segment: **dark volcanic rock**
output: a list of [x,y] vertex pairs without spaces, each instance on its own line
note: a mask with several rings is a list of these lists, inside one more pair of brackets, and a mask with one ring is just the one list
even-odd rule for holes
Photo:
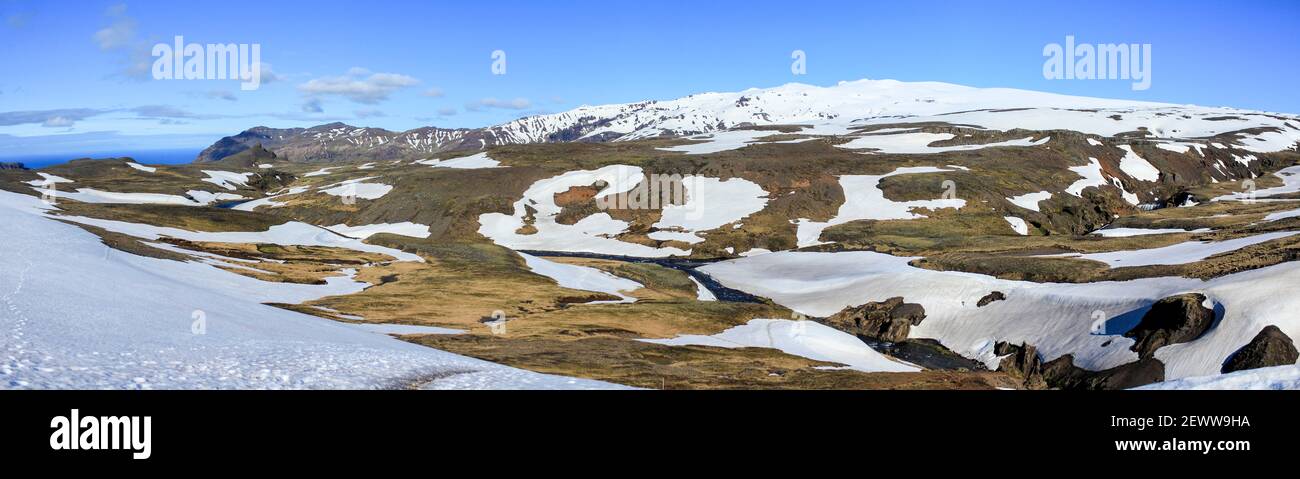
[[1153,358],[1145,358],[1135,362],[1100,371],[1092,371],[1075,366],[1072,355],[1065,355],[1044,364],[1034,346],[1023,344],[1018,346],[1003,342],[995,344],[995,355],[1004,356],[999,365],[998,370],[1020,380],[1026,389],[1044,389],[1048,388],[1097,390],[1124,389],[1150,384],[1164,380],[1164,364],[1158,360]]
[[853,334],[873,349],[882,353],[928,369],[968,371],[975,370],[986,370],[984,364],[955,353],[937,341],[928,339],[908,339],[911,327],[920,324],[927,315],[920,304],[904,303],[902,297],[893,297],[882,302],[868,303],[860,306],[847,308],[831,317],[816,320],[836,329]]
[[1001,301],[1007,299],[1004,293],[998,291],[994,291],[981,298],[977,303],[977,307],[983,307],[993,302],[997,301]]
[[865,304],[848,308],[822,321],[829,326],[861,337],[891,342],[898,342],[907,338],[911,326],[919,325],[925,317],[925,311],[921,305],[912,303],[904,303],[902,297],[894,297],[882,302]]
[[1186,191],[1180,191],[1171,198],[1169,204],[1176,206],[1179,206],[1190,203],[1198,203],[1201,201],[1193,194]]
[[17,162],[0,162],[0,170],[25,170],[27,169],[23,163]]
[[1041,359],[1033,345],[1014,345],[1007,342],[997,342],[995,346],[995,354],[1003,357],[998,366],[998,370],[1020,380],[1024,389],[1047,389],[1047,384],[1042,373],[1042,364]]
[[1300,356],[1291,338],[1275,326],[1269,325],[1254,337],[1250,342],[1235,353],[1226,361],[1222,368],[1223,373],[1259,368],[1295,364]]
[[1198,338],[1210,329],[1214,325],[1215,315],[1213,310],[1201,305],[1207,298],[1200,294],[1183,294],[1162,299],[1154,304],[1133,329],[1125,333],[1125,337],[1133,338],[1136,342],[1131,349],[1139,354],[1140,358],[1149,358],[1160,348],[1164,346],[1192,341]]
[[930,370],[975,371],[988,370],[983,363],[965,357],[952,351],[934,339],[916,338],[896,342],[889,342],[858,337],[865,343],[874,350],[887,355]]
[[1164,366],[1161,361],[1149,357],[1102,371],[1090,371],[1073,365],[1073,355],[1065,355],[1042,365],[1043,375],[1049,386],[1062,389],[1107,390],[1127,389],[1163,381],[1164,377]]

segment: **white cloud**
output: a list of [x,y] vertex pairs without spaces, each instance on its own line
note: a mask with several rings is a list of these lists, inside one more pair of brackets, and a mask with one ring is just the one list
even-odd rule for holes
[[94,35],[94,39],[104,51],[128,46],[134,41],[136,33],[136,23],[133,18],[126,16],[126,4],[120,4],[109,8],[105,14],[114,20],[110,25],[97,31]]
[[70,126],[77,121],[106,113],[108,110],[85,108],[64,109],[0,112],[0,126],[10,126],[26,124],[39,124],[49,127],[59,127]]
[[105,16],[110,19],[110,24],[94,33],[92,38],[102,51],[110,52],[118,56],[117,61],[122,65],[122,69],[119,73],[128,78],[139,80],[149,79],[153,60],[149,44],[137,32],[137,23],[134,18],[126,15],[126,4],[119,4],[107,9]]
[[285,80],[286,77],[274,71],[271,64],[263,62],[259,62],[261,76],[260,81],[262,85],[268,84]]
[[302,104],[301,109],[304,113],[323,113],[323,108],[319,99],[308,99]]
[[24,13],[12,13],[6,16],[5,21],[8,26],[12,28],[17,29],[25,27],[28,19],[28,15]]
[[175,118],[200,119],[215,116],[211,115],[202,115],[190,112],[183,109],[168,105],[145,105],[131,108],[130,111],[143,118],[157,119],[162,118]]
[[305,94],[311,96],[341,96],[358,103],[367,104],[375,104],[388,99],[389,95],[398,90],[416,85],[420,80],[410,76],[393,73],[374,73],[362,68],[352,68],[343,76],[312,79],[305,83],[298,85],[298,89]]
[[238,101],[238,99],[232,91],[218,89],[216,90],[211,90],[203,94],[206,98],[213,99],[219,99],[229,101]]
[[425,91],[421,94],[427,97],[438,98],[442,97],[446,94],[444,92],[441,88],[433,87]]
[[75,122],[75,120],[64,116],[56,116],[46,119],[41,126],[46,127],[71,127]]

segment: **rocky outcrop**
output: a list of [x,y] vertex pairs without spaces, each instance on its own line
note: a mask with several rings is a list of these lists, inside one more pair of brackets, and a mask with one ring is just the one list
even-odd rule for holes
[[1267,367],[1296,364],[1300,356],[1291,338],[1275,326],[1269,325],[1254,337],[1250,342],[1228,358],[1222,368],[1223,373]]
[[999,291],[994,291],[981,298],[977,303],[977,307],[983,307],[996,301],[1001,301],[1006,299],[1005,294]]
[[984,371],[989,370],[984,363],[968,358],[952,351],[936,340],[925,338],[911,338],[896,342],[889,342],[859,338],[874,350],[886,355],[929,370],[970,371]]
[[1143,359],[1152,357],[1156,350],[1164,346],[1193,341],[1209,330],[1214,325],[1215,315],[1213,310],[1202,305],[1206,300],[1206,296],[1199,294],[1183,294],[1162,299],[1154,304],[1133,329],[1125,333],[1125,337],[1133,338],[1136,342],[1131,348]]
[[1027,344],[1015,345],[1005,342],[997,342],[995,346],[995,354],[1002,357],[997,370],[1005,373],[1021,382],[1021,387],[1028,389],[1044,389],[1048,387],[1042,373],[1042,363],[1035,347]]
[[1065,355],[1042,365],[1043,377],[1051,387],[1061,389],[1104,390],[1128,389],[1163,381],[1165,372],[1163,363],[1155,358],[1142,358],[1137,361],[1100,371],[1092,371],[1074,366],[1072,355]]
[[859,306],[847,308],[823,320],[824,324],[860,337],[889,342],[899,342],[905,340],[909,334],[911,327],[921,324],[926,315],[924,309],[920,304],[904,303],[902,297],[894,297],[881,302],[867,303]]
[[27,169],[23,163],[19,162],[0,162],[0,170],[25,170]]
[[274,162],[280,158],[273,152],[264,148],[260,142],[251,147],[240,152],[227,156],[216,162],[224,166],[247,168],[256,168],[261,164],[265,164]]
[[1164,365],[1159,360],[1148,358],[1101,371],[1091,371],[1074,365],[1072,355],[1065,355],[1044,364],[1034,345],[1015,345],[1005,342],[995,344],[995,354],[1003,357],[997,369],[1020,381],[1022,387],[1029,389],[1073,389],[1096,390],[1127,389],[1164,380]]
[[880,302],[874,302],[847,308],[828,318],[814,318],[820,323],[854,335],[870,347],[878,352],[930,370],[976,371],[987,370],[986,366],[981,362],[964,357],[932,339],[908,339],[911,327],[921,324],[927,315],[920,304],[907,303],[899,296]]

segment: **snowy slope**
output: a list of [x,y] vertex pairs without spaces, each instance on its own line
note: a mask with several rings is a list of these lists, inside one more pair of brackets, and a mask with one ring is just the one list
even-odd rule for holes
[[1185,389],[1204,390],[1293,390],[1300,389],[1300,366],[1291,365],[1240,371],[1219,375],[1195,377],[1157,383],[1137,388],[1147,390],[1181,390]]
[[399,261],[424,262],[422,257],[396,249],[365,243],[357,239],[343,236],[323,228],[300,222],[289,222],[274,226],[263,232],[199,232],[167,227],[75,216],[60,216],[63,220],[102,228],[111,232],[120,233],[144,239],[155,240],[164,236],[191,241],[227,243],[269,243],[283,245],[314,246],[334,247],[387,255]]
[[844,364],[850,369],[865,372],[907,372],[920,371],[918,367],[894,360],[872,349],[855,336],[815,322],[771,319],[753,319],[747,323],[710,336],[694,335],[683,335],[669,339],[644,339],[640,341],[673,346],[697,345],[730,348],[756,347],[776,349],[789,354],[816,360]]
[[207,264],[154,259],[108,250],[95,235],[43,216],[44,203],[32,197],[0,191],[0,221],[7,225],[6,252],[0,259],[0,346],[4,358],[0,365],[0,388],[193,388],[370,388],[385,387],[610,388],[610,384],[531,373],[423,347],[347,325],[259,304],[272,301],[296,302],[336,293],[337,287],[268,283],[222,271]]

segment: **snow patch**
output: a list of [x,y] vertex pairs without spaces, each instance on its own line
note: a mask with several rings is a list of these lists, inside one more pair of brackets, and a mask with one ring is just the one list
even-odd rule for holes
[[1107,183],[1103,175],[1102,168],[1098,159],[1089,157],[1089,165],[1074,167],[1069,167],[1070,170],[1080,175],[1083,179],[1077,181],[1072,184],[1066,189],[1066,193],[1073,195],[1077,197],[1082,197],[1083,190],[1089,187],[1098,187],[1105,186]]
[[276,202],[275,199],[285,196],[300,194],[310,190],[310,186],[301,186],[291,188],[284,192],[239,204],[231,208],[240,211],[253,211],[262,206],[268,206],[272,208],[277,208],[286,205],[287,203]]
[[157,168],[153,167],[144,166],[134,162],[126,162],[126,165],[134,169],[145,172],[152,173],[156,172]]
[[75,216],[59,216],[60,219],[102,228],[106,230],[148,240],[156,240],[164,236],[191,241],[204,242],[292,245],[333,247],[392,256],[399,261],[410,261],[423,262],[422,257],[391,248],[368,244],[356,239],[348,238],[319,227],[299,222],[290,222],[270,227],[267,231],[257,232],[197,232],[167,227]]
[[906,133],[870,134],[857,137],[850,141],[836,146],[841,148],[852,149],[873,149],[880,153],[899,154],[917,154],[938,153],[956,151],[969,151],[995,147],[1005,147],[1012,146],[1019,147],[1038,146],[1046,143],[1050,138],[1046,137],[1037,141],[1032,141],[1032,137],[985,144],[957,145],[937,147],[928,146],[932,143],[954,139],[955,135],[946,133],[940,134],[920,132]]
[[1027,223],[1021,218],[1011,216],[1003,217],[1010,225],[1013,230],[1018,234],[1023,236],[1029,234],[1029,228]]
[[[1256,198],[1300,192],[1300,166],[1293,166],[1275,172],[1273,175],[1283,180],[1283,186],[1261,189],[1254,191],[1254,197]],[[1231,200],[1246,200],[1252,197],[1248,192],[1235,192],[1235,193],[1214,198],[1212,201]]]
[[1300,232],[1275,232],[1216,242],[1191,241],[1158,248],[1083,254],[1070,253],[1042,256],[1046,257],[1064,257],[1084,259],[1103,262],[1113,268],[1136,266],[1159,265],[1176,265],[1197,262],[1212,256],[1238,250],[1249,246],[1296,235]]
[[685,346],[694,345],[727,348],[741,348],[752,347],[776,349],[789,354],[819,361],[843,364],[854,370],[865,372],[913,372],[921,369],[912,365],[893,360],[872,349],[855,336],[812,321],[798,321],[771,319],[754,319],[743,325],[737,326],[711,336],[695,335],[683,335],[670,339],[640,339],[644,342],[672,346]]
[[595,268],[555,262],[520,252],[530,270],[538,274],[555,280],[560,286],[571,289],[604,293],[620,297],[621,301],[598,301],[585,304],[614,303],[634,303],[636,299],[622,293],[642,288],[642,284],[625,278],[621,278]]
[[324,187],[319,192],[333,196],[344,197],[352,197],[370,200],[379,199],[392,191],[393,186],[379,183],[365,183],[365,181],[378,177],[369,177],[365,178],[348,180]]
[[1039,203],[1049,199],[1054,195],[1048,191],[1041,191],[1034,193],[1030,193],[1013,197],[1005,198],[1010,202],[1020,207],[1040,213]]
[[1211,232],[1212,230],[1208,228],[1204,228],[1193,230],[1188,230],[1173,228],[1159,229],[1137,228],[1105,228],[1107,229],[1095,230],[1089,234],[1105,237],[1126,237],[1148,235],[1168,234],[1175,233],[1202,233]]
[[330,230],[345,236],[360,239],[365,239],[375,234],[386,233],[418,238],[426,238],[432,234],[428,226],[411,222],[404,222],[400,223],[385,223],[355,226],[349,226],[345,224],[337,224],[326,228]]
[[697,300],[702,301],[717,301],[716,296],[703,284],[693,276],[687,275],[696,286],[697,290]]
[[49,187],[61,183],[72,183],[72,180],[42,172],[36,172],[43,178],[39,180],[32,180],[25,182],[31,186],[44,187]]
[[415,162],[439,168],[468,169],[498,168],[501,167],[499,161],[490,158],[485,151],[474,155],[443,161],[444,160],[424,160]]
[[[778,131],[766,131],[746,129],[742,130],[734,130],[722,131],[706,135],[689,137],[690,140],[708,140],[703,142],[669,147],[656,148],[661,151],[678,152],[695,155],[713,153],[737,149],[747,146],[767,137],[783,134]],[[770,143],[795,143],[806,141],[811,138],[798,139],[772,142]]]
[[1135,153],[1130,145],[1122,145],[1118,147],[1125,151],[1125,155],[1120,161],[1120,169],[1131,177],[1143,181],[1153,182],[1159,180],[1160,172],[1153,165],[1146,160]]
[[250,177],[254,173],[237,173],[224,171],[206,170],[201,171],[209,176],[201,180],[202,181],[211,183],[228,190],[235,190],[239,187],[246,187]]
[[326,167],[318,170],[307,173],[302,176],[307,177],[323,176],[329,174],[333,170],[337,169],[342,167]]
[[831,226],[861,220],[917,219],[925,216],[911,212],[917,208],[963,208],[966,203],[964,199],[951,199],[919,200],[896,202],[885,198],[879,184],[884,178],[897,175],[931,173],[952,171],[933,167],[903,167],[884,175],[844,175],[838,178],[845,195],[845,201],[840,207],[836,216],[827,222],[817,222],[802,218],[796,220],[797,228],[798,248],[822,244],[820,237],[823,231]]
[[742,178],[731,178],[724,181],[719,179],[699,176],[687,176],[682,179],[682,185],[686,191],[686,202],[681,205],[663,205],[661,219],[652,226],[656,228],[679,229],[689,232],[707,231],[741,220],[764,209],[768,200],[768,194],[758,185]]

